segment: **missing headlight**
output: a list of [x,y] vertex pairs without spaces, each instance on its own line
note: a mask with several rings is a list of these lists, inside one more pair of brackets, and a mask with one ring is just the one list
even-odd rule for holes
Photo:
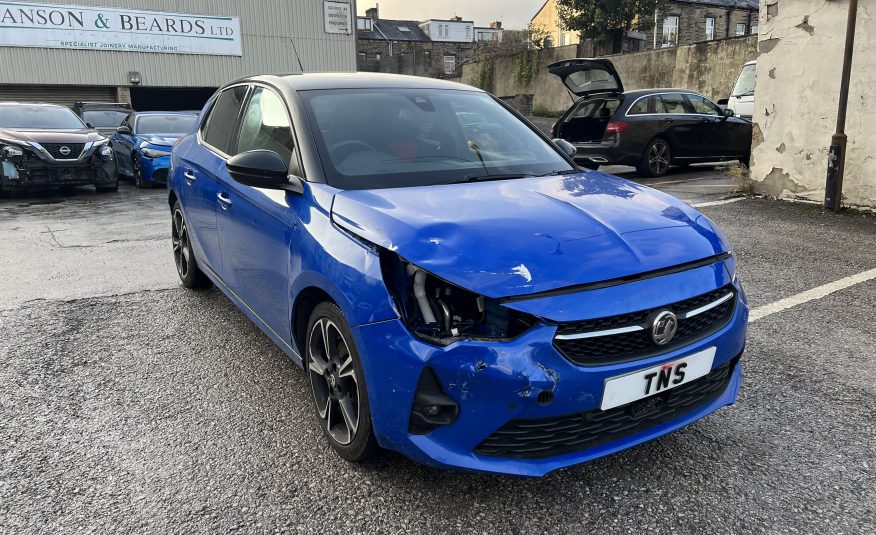
[[402,319],[410,331],[426,341],[445,344],[461,339],[484,340],[505,340],[515,338],[537,323],[537,318],[503,307],[495,300],[471,292],[446,281],[401,258],[395,253],[381,249],[380,256],[383,277]]

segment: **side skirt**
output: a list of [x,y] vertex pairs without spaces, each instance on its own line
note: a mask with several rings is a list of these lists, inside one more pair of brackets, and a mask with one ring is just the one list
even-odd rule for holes
[[292,346],[277,333],[244,301],[228,286],[224,282],[219,275],[214,272],[210,267],[203,266],[204,272],[225,295],[233,303],[282,350],[299,366],[303,368],[303,359]]

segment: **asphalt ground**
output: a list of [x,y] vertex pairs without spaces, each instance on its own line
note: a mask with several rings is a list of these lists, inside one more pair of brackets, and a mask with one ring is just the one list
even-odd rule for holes
[[[367,465],[351,465],[337,458],[324,442],[313,416],[306,376],[217,290],[194,292],[179,287],[170,255],[168,210],[161,190],[136,191],[125,183],[118,194],[97,196],[89,192],[0,200],[0,330],[0,533],[369,533],[876,533],[876,347],[876,279],[864,282],[752,322],[744,362],[745,378],[739,402],[673,434],[609,457],[530,480],[425,468],[389,451]],[[751,305],[755,308],[876,267],[876,217],[852,213],[824,214],[818,207],[754,199],[700,208],[732,238]]]

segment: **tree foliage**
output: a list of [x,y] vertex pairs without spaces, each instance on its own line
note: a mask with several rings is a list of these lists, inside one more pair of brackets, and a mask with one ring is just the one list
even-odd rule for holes
[[598,41],[603,41],[616,38],[629,31],[639,31],[644,32],[654,28],[655,11],[665,13],[668,0],[558,0],[558,7],[561,23],[569,30],[580,31],[583,38],[589,38]]
[[543,48],[544,40],[548,34],[544,29],[530,25],[525,30],[504,30],[502,41],[488,41],[478,42],[470,57],[470,61],[479,63],[479,69],[475,83],[479,87],[489,91],[493,90],[495,72],[495,59],[502,57],[514,57],[514,77],[521,85],[528,85],[538,71],[538,53]]

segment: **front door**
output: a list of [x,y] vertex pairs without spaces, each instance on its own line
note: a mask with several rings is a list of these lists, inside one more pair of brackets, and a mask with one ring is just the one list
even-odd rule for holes
[[[297,218],[296,204],[301,202],[301,197],[284,191],[255,188],[237,183],[226,172],[220,178],[221,188],[219,193],[218,232],[223,261],[222,276],[235,293],[282,339],[291,340],[291,312],[290,279],[294,267],[293,254],[298,248],[295,229]],[[228,153],[234,155],[253,150],[269,150],[279,154],[287,163],[293,159],[294,140],[289,114],[283,99],[272,90],[261,86],[255,86],[243,111],[236,146]]]
[[111,137],[111,146],[114,152],[116,160],[118,173],[126,175],[132,175],[132,162],[131,157],[133,149],[133,125],[134,114],[129,114],[127,118],[121,123],[120,127],[126,127],[131,130],[131,134],[124,134],[117,132]]

